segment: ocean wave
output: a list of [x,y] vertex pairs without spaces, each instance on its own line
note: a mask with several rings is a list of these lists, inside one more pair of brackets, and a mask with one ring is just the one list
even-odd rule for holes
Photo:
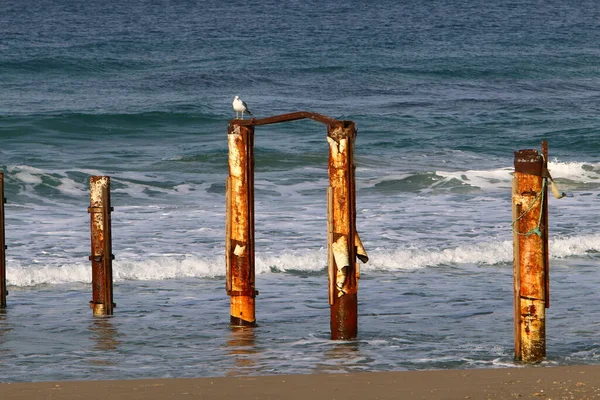
[[[224,183],[223,173],[226,169],[226,156],[221,149],[197,153],[166,156],[158,161],[163,172],[111,171],[113,191],[116,195],[134,199],[148,199],[160,196],[180,196],[184,187],[186,193],[192,191],[221,194]],[[511,189],[513,167],[500,167],[486,170],[395,172],[376,177],[361,177],[372,173],[359,171],[357,178],[357,187],[360,195],[370,192],[387,194],[404,193],[435,194],[456,193],[505,192]],[[60,199],[80,199],[87,196],[89,177],[95,175],[107,175],[106,171],[84,168],[51,169],[22,164],[5,166],[5,187],[7,198],[21,202],[46,203],[52,200],[53,196],[60,195]],[[256,190],[263,195],[286,196],[320,195],[327,184],[326,159],[320,155],[311,153],[297,156],[299,160],[290,163],[288,154],[281,152],[267,152],[258,156]],[[560,190],[573,191],[600,188],[600,163],[556,161],[549,162],[549,169]],[[194,173],[197,169],[200,164],[207,175],[199,179]]]
[[570,180],[576,182],[587,183],[600,180],[600,163],[594,163],[570,161],[563,162],[556,160],[549,162],[548,168],[554,179]]
[[134,72],[146,66],[146,64],[135,59],[118,58],[104,57],[104,58],[60,55],[61,56],[31,57],[23,57],[19,59],[3,60],[0,64],[0,70],[4,69],[6,73],[20,73],[23,71],[39,74],[57,72],[67,75],[79,74],[83,76],[92,76],[95,74],[107,73],[113,75],[118,71],[129,71]]
[[[397,173],[368,180],[359,181],[359,188],[373,188],[380,191],[429,192],[434,192],[458,191],[465,192],[481,190],[486,191],[509,190],[511,185],[514,166],[483,170],[470,170],[448,171],[438,170],[434,171]],[[548,163],[548,168],[555,180],[569,185],[569,189],[573,190],[579,187],[586,187],[597,182],[600,186],[600,163],[554,160]]]
[[[107,175],[106,171],[91,169],[49,169],[39,168],[27,165],[8,165],[5,171],[5,191],[10,203],[31,203],[37,205],[47,203],[86,199],[89,195],[89,177]],[[111,193],[135,199],[149,199],[161,195],[178,196],[197,190],[211,192],[211,184],[206,182],[174,180],[172,174],[159,177],[154,173],[123,171],[118,172],[114,171],[110,174],[111,180]],[[209,163],[211,156],[198,157],[195,161]]]
[[208,123],[218,122],[222,123],[226,120],[222,111],[209,105],[201,108],[196,105],[182,103],[178,104],[167,105],[167,110],[136,110],[117,112],[107,112],[103,110],[75,112],[66,112],[61,110],[37,113],[15,114],[4,113],[0,115],[5,123],[19,127],[26,125],[43,125],[46,130],[56,127],[58,132],[64,132],[64,128],[71,126],[79,126],[96,125],[105,126],[112,123],[121,125],[139,127],[154,127],[158,124],[163,124],[171,126]]
[[[500,241],[468,245],[445,249],[374,249],[369,253],[370,259],[368,263],[360,266],[363,273],[382,271],[396,272],[453,265],[495,265],[512,263],[512,241]],[[118,255],[113,265],[113,277],[115,282],[132,280],[137,281],[156,281],[181,278],[222,279],[225,274],[224,256],[220,255],[203,257],[194,255],[175,255],[142,259],[118,260]],[[86,262],[68,264],[52,265],[23,265],[11,263],[7,266],[7,282],[9,286],[26,287],[51,284],[91,283],[91,265]],[[324,274],[327,262],[326,250],[322,248],[315,250],[307,250],[300,252],[284,252],[273,254],[256,254],[256,275],[283,273]],[[559,259],[571,257],[583,257],[600,252],[600,234],[585,236],[563,237],[550,240],[550,259]]]
[[[367,271],[371,269],[378,270],[389,270],[416,269],[448,265],[474,264],[479,265],[494,265],[508,263],[512,263],[513,257],[513,241],[500,241],[498,242],[487,242],[439,250],[423,249],[403,249],[389,250],[377,249],[370,253],[370,260],[363,270]],[[594,235],[555,238],[549,241],[549,252],[551,259],[586,256],[591,253],[596,253],[600,251],[600,234]]]

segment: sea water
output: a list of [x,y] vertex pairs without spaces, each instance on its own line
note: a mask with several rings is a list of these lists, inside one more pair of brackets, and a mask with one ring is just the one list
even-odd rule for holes
[[[600,167],[600,9],[595,1],[557,1],[534,2],[463,0],[440,2],[402,1],[147,1],[3,0],[0,4],[0,166],[5,175],[8,308],[0,314],[0,382],[25,381],[210,376],[519,366],[513,362],[511,186],[514,150],[540,148],[542,139],[549,141],[549,169],[560,189],[572,196],[550,202],[551,308],[547,310],[547,365],[596,364],[599,358]],[[227,175],[227,127],[235,94],[245,100],[256,118],[305,110],[356,122],[357,227],[370,258],[360,269],[358,339],[351,341],[330,341],[326,262],[326,200],[328,147],[325,126],[310,120],[258,127],[255,140],[257,329],[238,331],[229,329],[229,304],[224,281],[225,180]],[[88,184],[90,175],[109,175],[112,183],[115,316],[95,319],[89,308],[91,281]]]

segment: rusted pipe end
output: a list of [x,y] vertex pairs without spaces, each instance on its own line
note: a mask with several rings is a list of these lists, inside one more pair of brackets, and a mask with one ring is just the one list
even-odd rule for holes
[[339,143],[343,139],[354,139],[356,134],[355,123],[352,121],[338,121],[338,124],[333,124],[328,126],[328,137],[329,137]]
[[515,172],[538,176],[542,176],[544,161],[543,156],[539,154],[537,150],[527,149],[525,150],[520,150],[514,153],[514,162]]

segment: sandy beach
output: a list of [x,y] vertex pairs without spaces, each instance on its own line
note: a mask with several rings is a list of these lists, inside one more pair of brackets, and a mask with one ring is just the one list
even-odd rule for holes
[[188,399],[192,398],[215,399],[231,399],[239,396],[245,399],[308,399],[313,400],[362,399],[600,399],[600,366],[570,366],[566,367],[535,367],[500,369],[415,371],[338,374],[225,377],[212,378],[94,381],[71,381],[0,384],[0,400],[60,399],[64,400],[77,399],[129,399]]

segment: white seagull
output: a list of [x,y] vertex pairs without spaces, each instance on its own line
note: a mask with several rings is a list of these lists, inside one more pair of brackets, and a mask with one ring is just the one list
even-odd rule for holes
[[240,96],[235,96],[235,97],[232,103],[233,109],[235,110],[236,114],[236,118],[239,119],[239,114],[241,111],[242,117],[241,119],[244,119],[244,113],[248,113],[249,115],[253,115],[252,114],[249,110],[247,104],[238,97]]

